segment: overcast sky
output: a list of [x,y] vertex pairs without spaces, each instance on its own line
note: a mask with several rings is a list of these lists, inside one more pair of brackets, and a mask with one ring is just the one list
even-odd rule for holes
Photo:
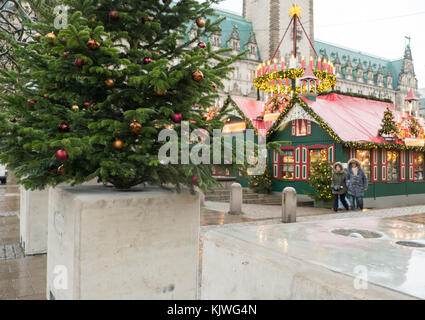
[[[354,1],[338,0],[314,0],[315,9],[315,35],[316,39],[325,41],[388,59],[397,59],[403,56],[406,41],[404,36],[410,36],[416,74],[419,81],[419,88],[425,88],[425,0],[358,0]],[[237,13],[242,14],[242,0],[224,0],[218,7]],[[295,2],[297,0],[280,0]]]

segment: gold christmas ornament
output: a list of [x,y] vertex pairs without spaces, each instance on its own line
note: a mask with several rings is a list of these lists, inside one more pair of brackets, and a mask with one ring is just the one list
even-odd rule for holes
[[90,40],[89,40],[87,44],[88,48],[93,49],[91,50],[95,50],[99,48],[100,47],[100,43],[92,39]]
[[199,82],[203,80],[204,78],[204,76],[202,72],[198,70],[199,71],[195,71],[192,75],[193,80],[197,82]]
[[34,36],[35,39],[38,40],[40,39],[42,35],[41,34],[37,32]]
[[135,121],[133,121],[130,125],[131,131],[134,133],[139,133],[141,131],[142,127],[142,126],[139,122]]
[[196,19],[196,23],[199,28],[203,28],[204,27],[206,23],[204,19],[201,17],[200,17]]
[[74,105],[71,107],[73,111],[78,111],[79,110],[79,106],[75,105]]
[[49,32],[46,36],[47,39],[48,37],[48,41],[50,45],[52,45],[54,40],[57,38],[55,34],[52,31],[50,34]]
[[165,96],[167,94],[167,90],[165,89],[161,89],[163,90],[157,90],[156,93],[158,96]]
[[113,147],[118,150],[122,149],[124,145],[124,142],[121,140],[118,139],[113,142]]
[[110,89],[114,87],[115,86],[115,82],[114,80],[109,78],[110,79],[105,80],[105,84],[108,89]]

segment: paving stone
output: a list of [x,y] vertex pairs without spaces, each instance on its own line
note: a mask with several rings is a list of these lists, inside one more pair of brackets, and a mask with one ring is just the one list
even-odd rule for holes
[[20,245],[21,244],[14,244],[13,247],[14,252],[15,256],[15,260],[16,259],[24,258],[24,253]]
[[5,245],[5,258],[6,260],[11,259],[15,259],[14,248],[13,250],[13,245]]

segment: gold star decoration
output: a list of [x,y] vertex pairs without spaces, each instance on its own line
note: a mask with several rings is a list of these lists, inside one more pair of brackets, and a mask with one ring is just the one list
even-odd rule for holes
[[301,7],[299,5],[295,4],[293,4],[290,9],[289,12],[289,13],[291,17],[291,19],[295,15],[299,18],[301,17],[302,11]]

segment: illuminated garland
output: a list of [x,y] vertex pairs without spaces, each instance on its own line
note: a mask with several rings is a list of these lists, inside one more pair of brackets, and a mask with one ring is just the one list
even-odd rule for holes
[[351,142],[347,142],[343,144],[345,147],[350,148],[360,149],[367,150],[376,149],[395,150],[399,150],[403,151],[408,150],[412,151],[425,152],[425,147],[421,147],[407,146],[403,144],[391,143],[392,144],[381,143],[377,143],[367,142],[363,143]]
[[[304,69],[287,69],[285,70],[272,72],[259,77],[254,80],[254,86],[258,89],[265,92],[277,92],[294,93],[291,84],[286,85],[286,80],[289,79],[294,80],[298,79],[302,77],[305,71]],[[326,71],[318,70],[314,70],[313,72],[316,77],[320,80],[317,86],[317,93],[322,93],[330,90],[336,85],[337,81],[335,75]],[[295,93],[297,94],[301,94],[301,88],[298,86]],[[307,93],[307,89],[308,88],[304,87],[303,93]],[[279,86],[279,79],[282,82]]]

